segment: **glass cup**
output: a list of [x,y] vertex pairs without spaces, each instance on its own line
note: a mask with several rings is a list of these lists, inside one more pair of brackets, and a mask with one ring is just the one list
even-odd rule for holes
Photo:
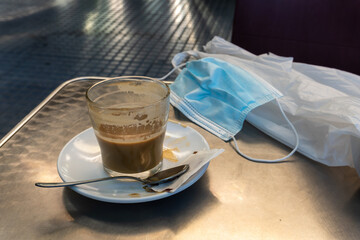
[[148,177],[160,170],[162,163],[163,143],[166,129],[166,125],[168,118],[170,89],[166,84],[158,80],[146,77],[132,76],[126,76],[105,80],[95,84],[87,90],[86,96],[89,113],[93,128],[99,144],[104,168],[111,176],[129,175],[142,178]]

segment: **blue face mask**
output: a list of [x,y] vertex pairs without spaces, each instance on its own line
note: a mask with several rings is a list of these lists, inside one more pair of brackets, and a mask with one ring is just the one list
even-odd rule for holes
[[187,117],[225,141],[229,140],[241,130],[247,114],[253,109],[274,99],[282,96],[282,94],[263,80],[252,75],[240,68],[220,60],[213,58],[204,58],[204,59],[188,62],[176,79],[174,83],[170,85],[171,93],[171,102],[174,106],[182,111]]
[[[241,130],[247,115],[251,110],[270,101],[282,96],[282,94],[263,79],[240,68],[218,59],[212,58],[202,58],[204,59],[188,62],[176,79],[174,83],[170,85],[171,92],[170,99],[171,104],[178,109],[191,120],[215,135],[226,141],[233,139],[239,154],[251,160],[258,161],[264,161],[261,159],[254,159],[243,154],[238,149],[234,136]],[[292,153],[285,157],[276,161],[283,160],[296,151],[297,145]],[[288,120],[284,114],[285,117],[297,136],[296,131]]]

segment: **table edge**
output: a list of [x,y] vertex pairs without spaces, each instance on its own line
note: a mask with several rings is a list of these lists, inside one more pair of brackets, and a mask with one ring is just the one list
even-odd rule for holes
[[[59,91],[69,84],[80,81],[91,80],[104,80],[114,78],[116,77],[110,77],[90,76],[85,76],[83,77],[79,77],[67,80],[61,84],[53,91],[39,104],[28,114],[16,125],[0,140],[0,148],[13,136],[38,112],[56,95]],[[162,81],[167,84],[171,84],[171,81]]]
[[71,79],[66,81],[61,84],[53,91],[39,104],[29,113],[16,125],[1,139],[0,144],[0,148],[13,136],[34,116],[37,113],[50,101],[59,91],[69,84],[80,81],[91,80],[105,80],[110,78],[108,77],[84,76],[86,77],[79,77]]

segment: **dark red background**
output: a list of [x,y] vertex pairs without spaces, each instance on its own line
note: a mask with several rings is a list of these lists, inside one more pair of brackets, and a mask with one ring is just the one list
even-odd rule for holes
[[336,68],[354,73],[360,75],[360,0],[347,0],[343,1],[339,0],[237,0],[233,29],[232,42],[241,47],[255,54],[259,54],[271,52],[278,55],[294,57],[294,61]]

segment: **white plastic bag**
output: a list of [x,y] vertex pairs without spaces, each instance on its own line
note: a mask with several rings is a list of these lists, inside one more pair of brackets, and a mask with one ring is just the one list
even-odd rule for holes
[[[271,54],[255,55],[218,37],[216,37],[204,47],[205,52],[190,51],[177,54],[173,59],[172,63],[176,67],[190,56],[197,58],[214,57],[227,61],[263,78],[285,95],[279,100],[285,112],[297,130],[300,138],[299,152],[314,160],[330,166],[349,166],[355,168],[360,176],[360,76],[334,69],[312,65],[293,62],[292,58],[281,57]],[[294,135],[284,120],[274,102],[271,102],[253,110],[247,117],[247,121],[268,135],[289,146],[294,142]]]

